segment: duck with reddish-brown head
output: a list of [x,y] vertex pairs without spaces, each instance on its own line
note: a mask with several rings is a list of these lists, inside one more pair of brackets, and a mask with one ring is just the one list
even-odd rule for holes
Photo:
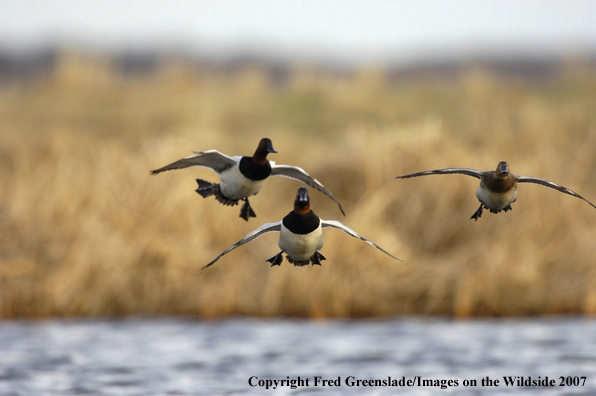
[[548,180],[532,176],[518,176],[510,172],[509,164],[502,160],[498,165],[495,171],[479,171],[475,169],[467,168],[448,168],[421,172],[395,177],[399,179],[438,174],[461,174],[475,177],[481,180],[480,185],[476,192],[477,199],[480,201],[480,206],[470,218],[476,221],[481,217],[484,208],[490,210],[492,214],[512,210],[511,204],[517,200],[517,183],[534,183],[549,187],[559,191],[579,198],[589,203],[592,207],[596,208],[596,206],[578,194],[571,190]]
[[199,152],[158,169],[151,171],[151,174],[157,174],[165,171],[196,166],[207,167],[219,174],[221,183],[213,183],[197,178],[198,187],[196,192],[205,198],[214,195],[219,202],[227,206],[236,206],[240,200],[244,201],[239,216],[247,221],[251,217],[257,217],[249,203],[248,197],[258,194],[268,178],[274,176],[282,176],[298,180],[323,193],[335,201],[343,215],[345,214],[340,203],[322,184],[299,167],[283,165],[278,165],[267,159],[268,154],[276,152],[269,137],[261,139],[253,156],[238,156],[230,157],[215,150],[210,150]]
[[283,260],[284,252],[288,261],[296,266],[319,265],[325,258],[319,251],[323,246],[323,237],[322,228],[331,227],[340,229],[353,237],[360,239],[373,246],[395,259],[400,260],[395,257],[370,240],[355,232],[338,221],[320,219],[310,208],[310,198],[306,187],[299,187],[294,203],[294,209],[279,222],[266,224],[248,234],[239,241],[227,249],[204,267],[203,269],[211,266],[223,256],[233,250],[254,240],[264,234],[270,232],[280,232],[278,244],[281,251],[267,260],[273,266],[280,265]]

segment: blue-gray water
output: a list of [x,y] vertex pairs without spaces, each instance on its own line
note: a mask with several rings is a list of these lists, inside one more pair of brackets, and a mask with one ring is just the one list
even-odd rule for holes
[[[540,319],[455,321],[439,319],[410,318],[354,321],[324,321],[235,319],[218,321],[200,321],[181,319],[70,320],[0,322],[0,395],[200,395],[359,394],[380,395],[399,394],[422,395],[596,395],[596,320],[557,317]],[[547,388],[535,387],[506,386],[503,377],[518,376],[554,380],[556,386]],[[259,380],[289,379],[309,379],[309,386],[294,388],[283,386],[268,390],[257,385]],[[388,380],[390,376],[397,386],[348,386],[352,380]],[[418,378],[434,382],[453,381],[447,388],[417,385]],[[314,385],[315,376],[339,381],[339,387]],[[500,381],[498,386],[482,386],[481,379],[487,377]],[[581,385],[560,386],[561,378],[577,383]],[[399,386],[400,381],[414,380],[414,386]],[[464,380],[476,380],[478,385],[465,387]],[[256,387],[249,386],[251,376]]]

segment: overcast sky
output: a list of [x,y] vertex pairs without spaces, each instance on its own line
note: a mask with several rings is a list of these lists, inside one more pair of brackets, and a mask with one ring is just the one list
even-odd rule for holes
[[359,60],[367,58],[397,58],[424,54],[455,55],[478,51],[533,52],[537,53],[562,52],[578,52],[596,48],[596,0],[533,1],[515,0],[440,0],[392,1],[373,0],[361,1],[337,0],[332,1],[232,0],[203,1],[185,0],[62,0],[0,0],[0,47],[24,50],[49,44],[70,45],[101,49],[153,50],[171,47],[191,51],[225,54],[236,51],[273,53],[284,56],[323,56]]

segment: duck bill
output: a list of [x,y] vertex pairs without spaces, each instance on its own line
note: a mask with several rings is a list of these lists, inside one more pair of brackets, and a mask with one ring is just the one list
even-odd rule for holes
[[298,195],[298,200],[299,202],[303,202],[305,203],[309,201],[308,192],[306,189],[300,189]]
[[267,152],[270,153],[277,153],[277,152],[273,147],[271,142],[268,142],[266,149]]

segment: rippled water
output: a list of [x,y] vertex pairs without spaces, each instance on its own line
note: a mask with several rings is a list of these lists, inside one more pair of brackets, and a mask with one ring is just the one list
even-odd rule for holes
[[[179,319],[67,320],[0,322],[0,395],[67,395],[71,394],[142,395],[324,394],[501,395],[596,395],[596,321],[577,318],[552,318],[525,320],[486,320],[454,321],[438,319],[407,319],[315,322],[310,321],[237,319],[207,322]],[[505,387],[504,376],[518,376],[555,379],[556,387]],[[289,379],[309,380],[297,389],[286,386],[269,389],[259,386],[259,380]],[[389,380],[389,376],[396,386],[348,386],[351,380]],[[578,378],[584,385],[559,387],[560,377]],[[340,386],[314,385],[315,376],[335,381]],[[487,377],[500,381],[499,386],[483,387],[480,379]],[[422,380],[431,380],[440,386],[423,386]],[[414,380],[413,386],[399,386],[400,381]],[[476,380],[478,385],[465,387],[464,380]],[[441,380],[453,382],[441,390]]]

